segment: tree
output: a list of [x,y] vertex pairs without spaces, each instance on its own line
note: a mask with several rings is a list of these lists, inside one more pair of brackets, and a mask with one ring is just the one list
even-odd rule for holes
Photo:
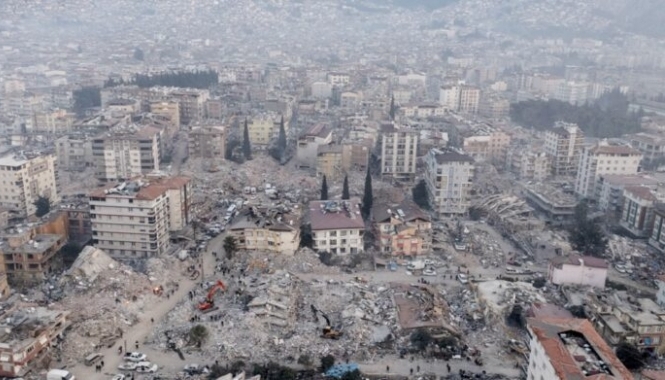
[[134,49],[133,58],[136,60],[140,61],[144,61],[144,54],[143,50],[137,47],[137,48]]
[[224,239],[223,248],[226,254],[226,258],[230,260],[234,257],[234,255],[238,249],[237,244],[235,237],[231,236],[228,236]]
[[38,197],[34,202],[35,208],[36,206],[35,216],[40,217],[41,217],[49,213],[51,208],[51,203],[49,197],[39,196]]
[[83,114],[86,109],[92,108],[101,106],[101,89],[97,87],[85,87],[73,91],[73,97],[74,101],[73,110],[79,115]]
[[343,183],[342,197],[340,198],[343,200],[349,200],[350,198],[349,188],[348,179],[348,175],[345,175]]
[[390,110],[389,113],[391,120],[395,120],[396,109],[394,96],[391,96]]
[[607,248],[608,242],[603,231],[597,219],[588,219],[588,204],[586,200],[581,200],[575,208],[574,223],[569,230],[569,240],[573,249],[583,254],[599,257],[603,256]]
[[192,327],[189,332],[189,343],[200,347],[204,342],[208,339],[209,335],[208,329],[204,326],[199,324]]
[[644,366],[643,356],[639,349],[634,345],[624,341],[619,344],[616,349],[616,355],[619,360],[624,364],[627,369],[634,371],[639,369]]
[[246,160],[251,160],[251,148],[249,134],[248,127],[248,123],[247,119],[245,119],[243,135],[243,143],[242,147],[244,156]]
[[325,373],[326,372],[332,367],[333,367],[335,363],[335,359],[334,356],[330,355],[325,355],[327,356],[322,357],[320,361],[321,363],[321,372]]
[[411,334],[410,338],[411,344],[415,347],[420,351],[424,351],[427,347],[433,340],[431,335],[428,331],[423,328],[419,328]]
[[370,215],[373,203],[372,179],[369,167],[367,169],[365,183],[364,194],[362,202],[362,209],[361,209],[364,219],[367,219]]
[[286,152],[287,140],[284,123],[284,118],[282,114],[280,121],[280,126],[277,144],[278,151],[280,156],[280,161],[281,163],[284,158],[285,152]]
[[323,177],[321,189],[320,198],[322,200],[328,200],[328,190],[327,179],[325,175]]
[[429,197],[425,180],[420,180],[412,190],[412,194],[413,200],[418,206],[426,210],[430,210],[431,208],[429,201]]

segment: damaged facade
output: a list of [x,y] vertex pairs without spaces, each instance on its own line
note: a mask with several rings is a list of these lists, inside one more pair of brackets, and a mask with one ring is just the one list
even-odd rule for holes
[[274,207],[256,206],[250,206],[241,211],[228,228],[229,232],[235,239],[240,249],[265,251],[273,253],[291,255],[295,254],[300,244],[300,209],[292,208],[282,204]]
[[360,214],[360,199],[355,199],[336,201],[311,201],[309,207],[309,217],[311,225],[314,249],[318,251],[326,251],[335,254],[339,254],[343,255],[360,253],[364,251],[364,242],[363,237],[365,228],[363,220]]
[[401,204],[391,206],[384,204],[375,205],[372,212],[373,226],[377,240],[377,247],[380,253],[386,255],[407,256],[417,256],[429,253],[431,246],[431,238],[432,226],[429,216],[424,212],[414,203],[409,201],[406,201]]

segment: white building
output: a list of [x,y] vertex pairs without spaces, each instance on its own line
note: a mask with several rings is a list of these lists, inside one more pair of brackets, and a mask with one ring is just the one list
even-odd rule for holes
[[332,129],[323,124],[316,124],[311,127],[302,135],[298,139],[296,156],[297,160],[297,164],[299,168],[314,168],[317,164],[317,152],[319,146],[329,145],[332,141]]
[[364,249],[364,243],[363,236],[365,227],[359,208],[360,202],[359,198],[343,201],[312,201],[309,205],[309,214],[315,250],[328,252],[341,255],[361,253]]
[[431,149],[425,158],[425,180],[427,185],[430,201],[434,210],[440,214],[445,215],[463,214],[467,213],[471,203],[471,196],[472,182],[474,174],[474,161],[470,156],[451,150],[443,150]]
[[403,128],[397,128],[392,124],[384,124],[380,126],[381,134],[381,173],[383,177],[391,177],[397,180],[404,181],[410,181],[415,179],[419,132]]
[[552,171],[553,176],[571,176],[575,175],[579,161],[579,157],[584,147],[584,136],[582,131],[577,125],[568,123],[558,122],[553,129],[545,132],[545,152],[551,157]]
[[471,114],[475,114],[478,113],[480,103],[481,91],[476,87],[464,85],[455,85],[451,86],[442,86],[439,93],[439,102],[445,109],[453,111]]
[[314,82],[311,86],[311,96],[318,99],[327,99],[332,97],[332,84],[325,82]]
[[36,211],[35,201],[40,197],[47,197],[52,205],[59,203],[60,199],[57,182],[57,158],[53,155],[47,155],[31,157],[10,154],[0,158],[0,207],[8,208],[16,211],[25,216],[33,215]]
[[584,149],[580,157],[575,184],[575,192],[582,197],[595,197],[600,176],[608,174],[623,175],[633,175],[638,173],[640,162],[642,158],[642,154],[634,148],[628,146],[610,145],[604,140],[595,145]]
[[331,72],[327,74],[327,78],[328,82],[329,83],[334,86],[344,86],[350,83],[350,75],[345,73]]
[[96,190],[90,194],[89,199],[93,236],[93,244],[98,248],[103,250],[116,259],[135,259],[155,257],[164,254],[169,248],[169,232],[180,230],[191,220],[191,191],[190,179],[185,177],[172,177],[157,179],[141,179],[127,182]]
[[55,145],[59,168],[63,170],[78,171],[82,171],[89,167],[94,165],[92,150],[92,140],[84,137],[80,138],[65,136],[55,140]]
[[148,126],[126,126],[98,136],[92,142],[92,150],[95,166],[95,176],[99,179],[105,181],[114,181],[128,179],[160,169],[161,145],[161,130]]
[[527,328],[530,338],[530,347],[529,362],[527,373],[527,380],[562,380],[595,379],[634,380],[632,374],[615,355],[614,351],[598,333],[591,322],[587,319],[565,318],[556,318],[530,318],[527,322]]
[[589,100],[589,84],[585,82],[574,82],[570,81],[560,83],[558,87],[555,95],[555,99],[575,105],[582,105]]
[[600,288],[604,288],[607,277],[608,265],[606,261],[602,259],[589,256],[580,256],[572,255],[566,257],[560,256],[551,260],[548,270],[548,280],[557,285],[567,285],[572,284],[590,286]]

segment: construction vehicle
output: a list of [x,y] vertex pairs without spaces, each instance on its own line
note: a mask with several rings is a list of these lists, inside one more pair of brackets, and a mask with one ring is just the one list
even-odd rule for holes
[[318,321],[317,314],[320,314],[324,318],[326,322],[326,326],[322,330],[321,338],[330,339],[336,340],[340,338],[343,334],[339,329],[335,329],[332,325],[329,317],[324,313],[313,305],[311,305],[311,309],[313,313],[316,320]]
[[219,279],[209,290],[207,294],[206,299],[198,305],[198,309],[202,311],[208,310],[214,306],[214,297],[217,291],[221,290],[225,291],[226,287],[224,283]]

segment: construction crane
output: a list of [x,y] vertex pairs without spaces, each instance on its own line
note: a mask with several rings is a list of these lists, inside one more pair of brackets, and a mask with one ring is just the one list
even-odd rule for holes
[[214,297],[217,291],[222,290],[226,290],[225,284],[219,279],[209,290],[207,294],[206,299],[198,305],[198,309],[202,311],[208,310],[214,306]]
[[318,322],[317,314],[320,314],[324,318],[326,322],[326,326],[322,330],[321,338],[338,340],[343,334],[341,331],[334,329],[332,325],[329,317],[324,313],[313,305],[311,305],[311,309],[313,313],[315,320]]

